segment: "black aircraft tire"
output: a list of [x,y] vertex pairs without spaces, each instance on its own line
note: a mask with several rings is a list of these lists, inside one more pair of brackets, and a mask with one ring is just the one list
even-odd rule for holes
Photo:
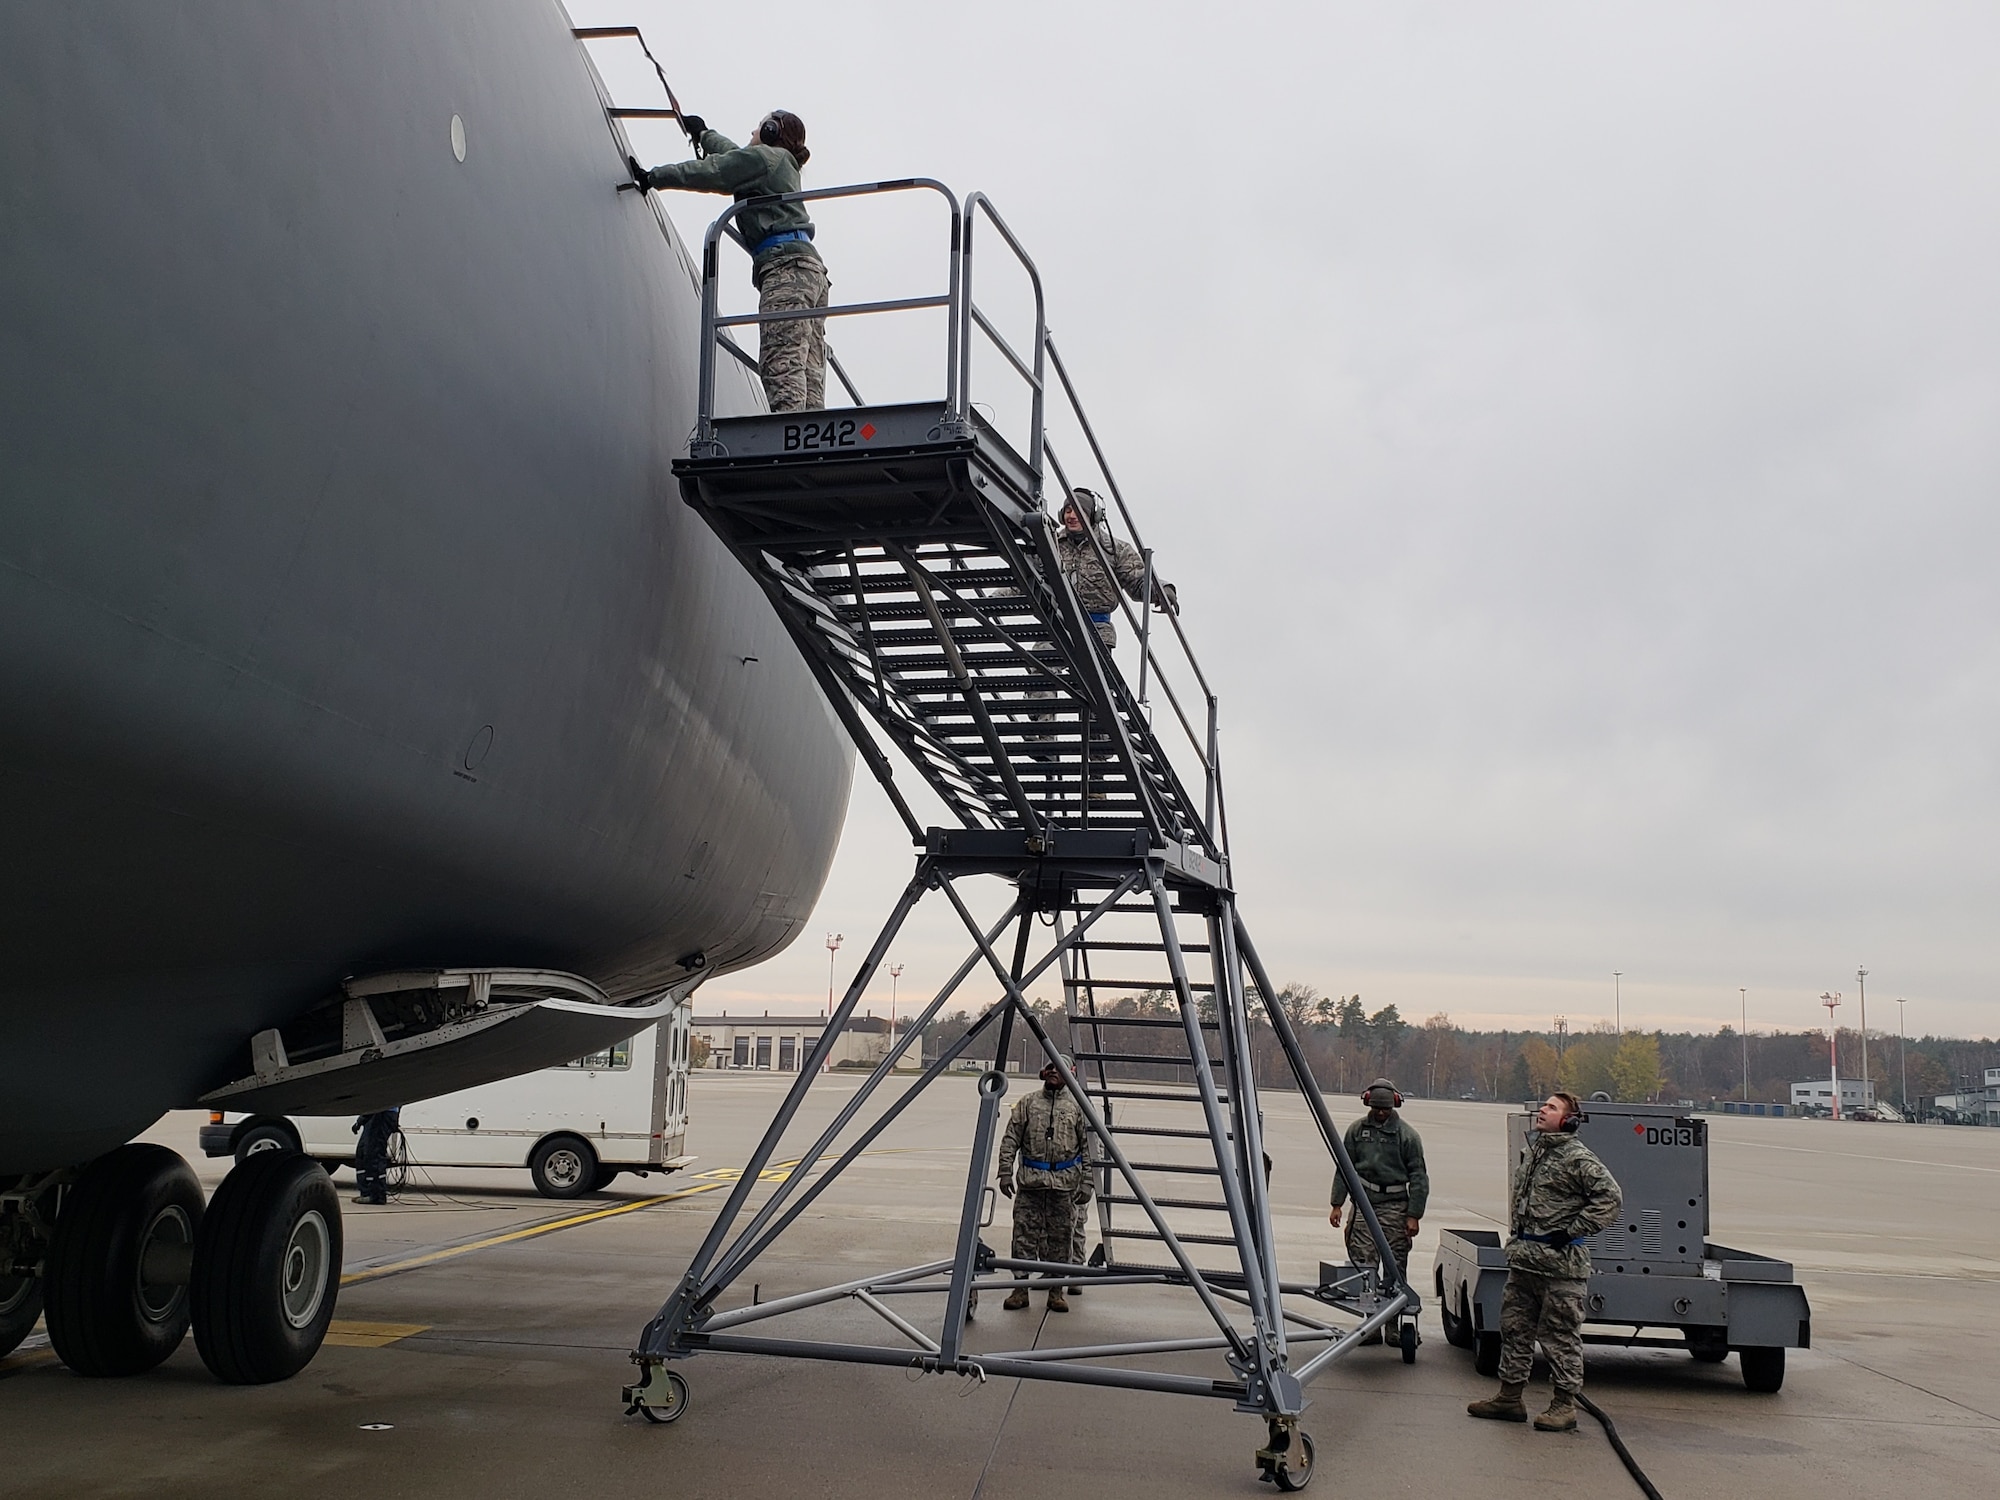
[[598,1179],[598,1165],[595,1152],[585,1140],[575,1135],[564,1134],[551,1137],[537,1145],[530,1162],[531,1177],[537,1191],[544,1196],[556,1199],[573,1199],[592,1191]]
[[186,1244],[197,1240],[204,1217],[202,1191],[192,1168],[176,1153],[160,1145],[136,1143],[119,1147],[89,1164],[64,1200],[51,1240],[42,1290],[50,1340],[60,1360],[77,1374],[98,1377],[130,1376],[157,1367],[179,1346],[189,1327],[190,1300],[186,1286],[145,1283],[141,1273],[148,1243]]
[[231,1384],[263,1384],[290,1378],[315,1357],[332,1319],[339,1287],[343,1240],[337,1191],[324,1171],[310,1158],[291,1152],[262,1152],[238,1165],[217,1189],[196,1244],[191,1300],[196,1344],[204,1362],[218,1379]]
[[1479,1332],[1474,1335],[1474,1366],[1477,1373],[1485,1378],[1498,1377],[1502,1353],[1502,1338],[1498,1332]]
[[39,1276],[0,1277],[0,1360],[13,1352],[32,1330],[41,1315],[43,1306],[43,1282]]
[[1759,1393],[1775,1393],[1782,1388],[1785,1372],[1785,1349],[1781,1347],[1747,1347],[1738,1350],[1743,1381],[1748,1390]]

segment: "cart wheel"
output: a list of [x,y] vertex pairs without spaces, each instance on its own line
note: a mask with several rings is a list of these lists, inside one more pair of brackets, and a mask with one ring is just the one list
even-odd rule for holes
[[1477,1373],[1484,1377],[1492,1378],[1498,1375],[1501,1361],[1502,1343],[1501,1336],[1496,1332],[1481,1332],[1474,1335],[1474,1366]]
[[1739,1355],[1743,1380],[1747,1390],[1759,1393],[1774,1393],[1781,1389],[1785,1373],[1785,1349],[1781,1347],[1740,1348]]
[[1303,1491],[1310,1483],[1315,1471],[1315,1450],[1310,1436],[1301,1431],[1296,1433],[1298,1447],[1295,1453],[1286,1455],[1287,1461],[1279,1464],[1271,1471],[1271,1477],[1279,1490],[1287,1492]]
[[686,1379],[675,1371],[660,1371],[661,1388],[659,1394],[665,1398],[659,1402],[635,1398],[633,1404],[641,1415],[651,1424],[664,1425],[677,1421],[687,1410],[690,1400],[690,1389]]
[[1400,1329],[1399,1340],[1403,1361],[1407,1366],[1415,1363],[1418,1344],[1418,1330],[1415,1320],[1403,1322]]
[[966,1315],[968,1319],[976,1315],[979,1303],[979,1293],[976,1288],[969,1291],[966,1306]]

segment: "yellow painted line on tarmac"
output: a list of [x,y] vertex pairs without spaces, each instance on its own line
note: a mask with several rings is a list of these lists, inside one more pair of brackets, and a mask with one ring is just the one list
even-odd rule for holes
[[428,1330],[430,1325],[422,1325],[335,1319],[330,1324],[323,1343],[338,1347],[377,1348],[384,1347]]
[[[465,1255],[690,1198],[732,1185],[741,1177],[740,1169],[717,1169],[699,1175],[700,1184],[679,1191],[629,1201],[455,1245],[441,1247],[400,1260],[347,1273],[341,1277],[341,1286],[351,1285],[439,1263]],[[759,1174],[759,1181],[782,1182],[798,1164],[796,1160],[771,1166]]]

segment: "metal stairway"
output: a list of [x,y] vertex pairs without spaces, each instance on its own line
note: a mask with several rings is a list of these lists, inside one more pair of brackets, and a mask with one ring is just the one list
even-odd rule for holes
[[[1137,531],[1046,328],[1038,272],[982,194],[960,202],[938,182],[909,180],[798,193],[795,200],[934,193],[949,211],[946,292],[793,314],[721,313],[718,266],[735,207],[711,225],[704,248],[701,406],[688,457],[674,465],[682,495],[764,590],[920,851],[915,872],[681,1282],[640,1338],[627,1411],[668,1422],[685,1410],[687,1383],[666,1364],[707,1350],[806,1357],[1225,1397],[1269,1423],[1257,1467],[1286,1490],[1311,1479],[1312,1443],[1297,1427],[1305,1380],[1380,1326],[1417,1315],[1292,1031],[1235,908],[1219,764],[1215,700],[1174,615],[1122,607],[1136,688],[1064,577],[1044,476],[1072,488],[1047,439],[1043,414],[1051,370],[1128,535]],[[814,1292],[721,1310],[718,1300],[928,1085],[974,1048],[994,1059],[982,1080],[955,1240],[947,1257]],[[941,400],[798,413],[717,416],[718,355],[750,363],[727,330],[785,318],[934,311],[946,317],[946,380]],[[1056,1064],[1096,1136],[1100,1250],[1088,1264],[1011,1259],[983,1242],[992,1158],[1017,1026]],[[1276,1043],[1278,1072],[1304,1099],[1373,1232],[1386,1274],[1282,1277],[1271,1217],[1251,1013],[1256,1004]],[[761,1203],[759,1180],[909,912],[934,891],[953,905],[975,947],[870,1075]],[[1213,1334],[1066,1349],[987,1349],[969,1322],[980,1293],[1018,1284],[1172,1288],[1191,1295],[1215,1325]],[[875,1098],[909,1044],[981,968],[1000,994],[899,1098]],[[1033,290],[1032,339],[1011,345],[972,296],[973,243],[990,232]],[[892,1345],[741,1332],[840,1304],[862,1305],[894,1330]],[[1009,432],[971,401],[975,345],[1026,388],[1027,421]],[[1027,988],[1051,971],[1062,980],[1074,1065],[1067,1067]],[[957,883],[997,875],[1014,891],[1008,912],[990,926],[976,919]],[[1224,1372],[1211,1378],[1118,1362],[1189,1350],[1219,1351]],[[900,761],[953,821],[927,824],[896,775]],[[934,1325],[892,1310],[936,1298]],[[1110,532],[1086,531],[1107,568]],[[1156,717],[1181,731],[1176,750],[1153,727]],[[1357,1315],[1350,1329],[1325,1321],[1330,1308]],[[1052,941],[1032,954],[1038,921],[1051,925]],[[1170,674],[1161,634],[1179,646]]]

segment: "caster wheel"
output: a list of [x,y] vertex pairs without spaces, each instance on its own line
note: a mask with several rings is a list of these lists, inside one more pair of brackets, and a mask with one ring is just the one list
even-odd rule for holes
[[1311,1482],[1315,1469],[1315,1450],[1311,1438],[1302,1431],[1295,1434],[1295,1448],[1271,1472],[1271,1478],[1280,1491],[1295,1492],[1304,1490]]
[[1398,1340],[1403,1362],[1407,1365],[1414,1365],[1419,1341],[1417,1325],[1414,1321],[1406,1321],[1401,1325]]
[[[687,1410],[690,1400],[690,1388],[684,1377],[673,1371],[662,1371],[656,1388],[651,1381],[636,1389],[632,1406],[652,1425],[665,1425],[677,1421]],[[639,1392],[660,1396],[659,1401],[639,1398]]]
[[979,1291],[975,1289],[968,1293],[966,1308],[966,1315],[968,1319],[976,1315],[979,1304]]

